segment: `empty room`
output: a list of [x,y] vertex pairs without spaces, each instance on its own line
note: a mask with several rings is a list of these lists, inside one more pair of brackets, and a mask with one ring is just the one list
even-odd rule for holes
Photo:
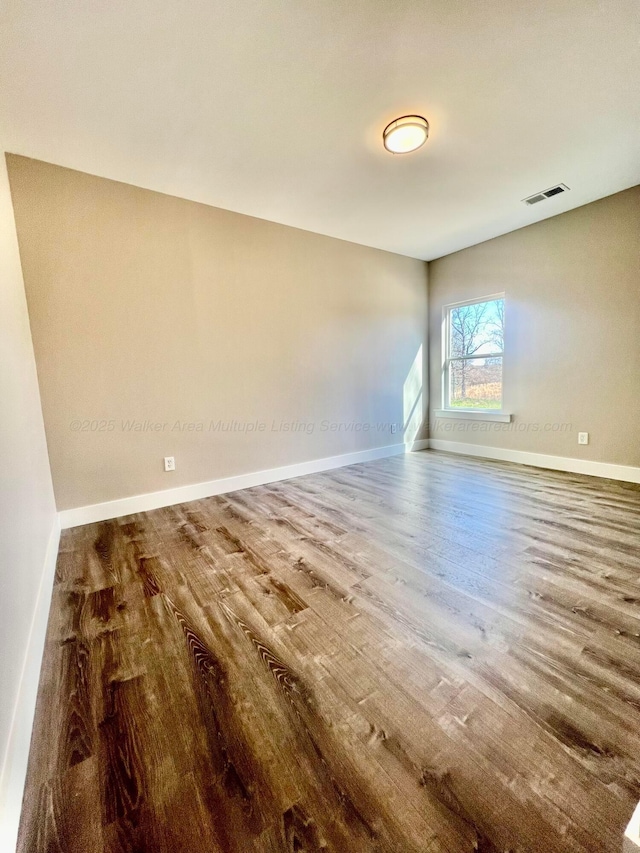
[[637,0],[182,0],[8,0],[0,6],[0,853],[640,853],[640,7]]

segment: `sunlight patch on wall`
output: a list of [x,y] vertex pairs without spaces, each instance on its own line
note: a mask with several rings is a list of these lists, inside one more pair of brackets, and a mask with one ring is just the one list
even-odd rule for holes
[[420,346],[406,378],[403,388],[403,430],[405,443],[412,442],[416,437],[423,421],[423,408],[422,404],[423,390],[423,357],[422,346]]

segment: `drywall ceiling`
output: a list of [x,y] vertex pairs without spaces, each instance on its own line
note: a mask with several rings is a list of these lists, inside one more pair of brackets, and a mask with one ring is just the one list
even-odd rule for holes
[[[6,150],[248,214],[429,260],[640,183],[640,4],[635,0],[202,0],[6,0],[0,13],[1,141]],[[428,145],[412,155],[394,156],[382,149],[381,131],[390,120],[409,111],[425,115],[432,125]],[[562,181],[572,191],[527,209],[520,199]]]

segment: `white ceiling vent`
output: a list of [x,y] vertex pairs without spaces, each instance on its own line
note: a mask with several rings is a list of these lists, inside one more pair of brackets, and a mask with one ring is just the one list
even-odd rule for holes
[[567,191],[571,188],[564,184],[559,184],[555,186],[535,194],[522,200],[526,205],[532,205],[559,194]]

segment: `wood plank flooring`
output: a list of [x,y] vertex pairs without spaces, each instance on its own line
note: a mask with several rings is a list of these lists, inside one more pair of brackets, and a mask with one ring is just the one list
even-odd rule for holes
[[427,451],[346,468],[65,531],[61,542],[20,833],[19,853],[392,853],[619,852],[623,830],[640,795],[640,486]]

